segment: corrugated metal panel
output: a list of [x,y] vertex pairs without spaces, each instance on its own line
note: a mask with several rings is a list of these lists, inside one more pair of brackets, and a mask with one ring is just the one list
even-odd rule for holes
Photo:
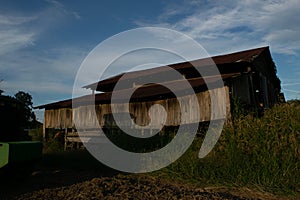
[[[184,89],[178,80],[168,80],[167,72],[169,71],[171,67],[179,71],[184,75],[196,92],[204,91],[207,89],[203,79],[197,70],[193,69],[191,62],[194,66],[206,68],[209,72],[211,63],[211,59],[201,59],[193,61],[175,64],[166,67],[164,66],[151,69],[127,73],[126,77],[128,78],[129,85],[126,85],[126,81],[122,83],[124,89],[119,91],[120,100],[122,100],[122,93],[126,94],[136,88],[132,88],[132,84],[129,79],[131,78],[136,80],[136,76],[142,80],[143,76],[150,76],[154,79],[164,80],[170,84],[177,84],[178,91],[182,91],[183,96],[185,91]],[[269,49],[269,47],[264,47],[255,49],[218,56],[212,57],[222,75],[223,80],[238,76],[240,73],[249,71],[249,68],[253,60],[264,51]],[[94,89],[97,87],[98,90],[109,91],[104,93],[96,94],[95,96],[89,95],[74,99],[75,102],[83,103],[89,103],[94,100],[98,103],[105,103],[110,102],[112,89],[115,85],[122,75],[119,75],[84,87]],[[148,100],[169,98],[174,96],[169,90],[159,85],[152,84],[147,86],[142,87],[135,91],[131,99],[133,101],[138,101],[148,99]],[[40,109],[47,108],[45,109],[60,108],[72,108],[72,99],[71,99],[61,101],[35,107]],[[211,83],[217,80],[216,76],[213,76],[205,80]],[[140,83],[136,82],[137,86]]]
[[[161,85],[157,84],[150,84],[137,88],[132,88],[121,90],[115,92],[117,102],[124,102],[124,100],[127,100],[126,95],[133,92],[133,94],[130,99],[131,102],[157,100],[169,98],[173,98],[174,94],[167,88]],[[66,100],[49,104],[36,107],[37,108],[44,108],[48,109],[61,108],[71,108],[73,102],[73,106],[89,105],[94,103],[101,104],[110,103],[112,94],[110,91],[106,93],[101,93],[93,95],[88,95],[73,99]],[[219,87],[218,81],[221,81],[219,76],[213,76],[205,79],[206,83],[203,78],[198,78],[188,79],[191,86],[195,92],[201,92],[207,90],[206,84],[208,83],[212,86]],[[183,80],[176,81],[172,81],[164,83],[167,87],[176,88],[176,93],[180,96],[189,95],[186,85],[181,83],[187,80]],[[221,76],[222,80],[226,80],[230,78],[236,77],[240,75],[240,73],[234,73],[232,74],[225,74]]]
[[[261,48],[253,49],[234,53],[207,58],[186,62],[173,64],[166,66],[162,66],[150,69],[131,72],[126,73],[126,80],[134,79],[145,77],[153,76],[153,78],[159,76],[164,76],[166,79],[172,76],[168,76],[168,72],[170,72],[172,68],[176,70],[190,78],[191,78],[195,75],[199,77],[200,76],[197,70],[193,69],[193,67],[202,68],[201,70],[209,70],[209,66],[213,64],[217,65],[221,74],[228,73],[241,72],[246,71],[250,63],[260,54],[265,50],[268,50],[268,47],[263,47]],[[124,74],[124,73],[89,85],[82,87],[85,88],[100,91],[107,92],[112,91],[115,85]],[[124,89],[132,86],[130,85],[126,85],[126,81],[125,79],[123,82]]]

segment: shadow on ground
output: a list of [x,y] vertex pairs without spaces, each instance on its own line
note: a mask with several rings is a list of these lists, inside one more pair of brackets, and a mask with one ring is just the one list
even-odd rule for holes
[[23,163],[17,166],[1,169],[0,174],[1,181],[0,182],[0,199],[12,198],[20,194],[47,188],[54,188],[66,186],[85,181],[98,177],[110,177],[121,173],[102,164],[98,161],[86,151],[82,150],[80,151],[64,152],[48,154],[44,154],[41,160],[37,161],[33,166],[28,166],[28,163]]

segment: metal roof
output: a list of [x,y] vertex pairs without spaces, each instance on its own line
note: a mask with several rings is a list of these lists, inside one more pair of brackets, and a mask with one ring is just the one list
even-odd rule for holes
[[[129,102],[158,100],[163,99],[175,97],[173,92],[176,92],[180,96],[189,95],[192,93],[188,93],[188,87],[191,87],[195,92],[199,92],[207,90],[206,84],[210,84],[214,88],[218,88],[220,85],[220,77],[224,81],[241,75],[241,73],[233,73],[231,74],[226,74],[219,76],[214,76],[203,78],[202,77],[198,78],[187,79],[190,85],[182,84],[185,80],[185,79],[173,81],[165,82],[163,86],[159,84],[149,84],[136,88],[129,88],[122,90],[114,91],[115,98],[116,102],[121,103],[127,100],[127,95],[132,93],[132,95]],[[79,106],[97,104],[111,103],[112,92],[106,92],[104,93],[100,93],[88,95],[72,99],[65,100],[48,104],[35,107],[39,109],[48,108],[71,108],[73,103],[75,107]],[[169,88],[176,88],[172,92]]]
[[[218,68],[221,74],[225,74],[239,72],[247,71],[250,63],[264,51],[269,49],[269,47],[263,47],[259,48],[238,52],[228,54],[224,55],[215,56],[211,58],[205,58],[187,62],[173,64],[166,66],[162,66],[154,68],[126,73],[126,79],[122,78],[123,89],[127,88],[132,87],[132,84],[128,86],[127,81],[131,83],[130,79],[137,81],[139,77],[139,79],[143,79],[143,77],[148,77],[150,76],[161,80],[172,81],[167,79],[173,76],[168,76],[168,72],[170,72],[172,68],[185,75],[186,78],[193,78],[201,76],[198,71],[200,67],[200,71],[206,70],[207,71],[215,64]],[[83,87],[83,88],[95,90],[97,91],[108,92],[112,91],[119,80],[124,74],[124,73],[118,75]],[[163,75],[163,79],[159,77]]]
[[[124,102],[126,94],[133,92],[130,101],[145,101],[162,99],[174,97],[174,94],[168,89],[158,84],[151,84],[143,85],[138,88],[132,87],[131,80],[129,79],[134,79],[138,86],[138,79],[142,80],[145,76],[149,77],[150,76],[162,80],[160,76],[164,77],[164,85],[176,87],[176,92],[182,95],[188,95],[186,92],[186,85],[182,84],[182,81],[188,80],[192,88],[197,92],[207,90],[207,83],[219,85],[216,83],[220,80],[217,74],[212,73],[209,77],[205,77],[205,81],[194,67],[200,67],[205,68],[208,73],[212,66],[212,59],[220,71],[223,81],[239,76],[245,72],[249,72],[249,68],[256,57],[258,57],[263,51],[268,50],[269,52],[269,47],[260,47],[262,48],[253,49],[229,54],[211,57],[213,59],[208,58],[200,59],[188,62],[178,63],[167,66],[162,66],[155,68],[145,70],[130,72],[127,73],[121,90],[115,91],[117,97],[117,101]],[[48,108],[48,109],[55,108],[72,108],[72,102],[78,105],[89,105],[95,102],[96,104],[105,103],[110,103],[111,101],[112,91],[114,87],[123,74],[115,76],[83,87],[85,88],[96,89],[99,91],[104,91],[103,93],[99,93],[92,95],[88,95],[72,99],[65,100],[35,107],[39,109]],[[168,80],[167,73],[171,70],[170,67],[184,75],[185,80]],[[130,84],[126,84],[127,80]]]

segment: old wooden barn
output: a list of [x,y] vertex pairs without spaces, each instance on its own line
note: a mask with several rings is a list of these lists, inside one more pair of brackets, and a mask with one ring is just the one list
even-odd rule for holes
[[[231,103],[233,99],[241,101],[249,108],[259,109],[268,108],[272,106],[279,101],[280,94],[280,81],[276,74],[276,68],[272,58],[268,47],[253,49],[229,54],[212,57],[221,75],[224,85],[221,89],[217,83],[209,92],[207,86],[208,81],[212,85],[218,81],[216,73],[206,77],[202,77],[196,69],[198,68],[207,69],[211,67],[207,59],[202,59],[169,65],[168,67],[162,66],[155,68],[127,73],[126,78],[121,80],[122,74],[85,86],[86,89],[90,89],[92,94],[78,98],[73,100],[77,106],[72,105],[72,99],[65,100],[44,105],[38,106],[39,109],[45,109],[44,118],[44,136],[46,140],[54,135],[48,134],[54,130],[64,132],[66,144],[79,141],[76,137],[76,128],[73,119],[74,110],[81,111],[75,113],[80,113],[82,119],[88,119],[83,122],[86,129],[92,130],[99,126],[108,128],[116,125],[111,115],[111,98],[113,90],[118,81],[122,81],[121,86],[117,92],[119,94],[118,109],[122,114],[125,105],[121,97],[134,90],[129,106],[129,112],[136,124],[143,126],[149,123],[148,109],[154,104],[160,104],[165,108],[167,115],[165,121],[165,126],[175,127],[181,124],[197,123],[211,120],[211,115],[215,115],[214,119],[218,119],[218,113],[211,113],[211,103],[210,94],[214,94],[216,98],[225,99],[226,117],[229,119],[231,115]],[[187,93],[184,84],[180,84],[182,80],[174,80],[174,78],[168,78],[170,68],[177,70],[190,84],[195,91],[200,109],[200,118],[196,117],[196,113],[192,114],[194,109],[191,105],[191,94]],[[172,85],[176,84],[176,92],[181,95],[176,98],[172,92],[167,88],[155,83],[144,85],[138,82],[146,78],[146,77],[164,81],[165,85]],[[189,102],[185,109],[189,111],[189,115],[183,119],[180,117],[185,114],[180,112],[179,105],[180,101],[185,102]],[[97,119],[90,119],[91,115],[90,111],[92,106],[97,114]],[[161,114],[157,112],[157,117],[151,120],[157,120],[157,125],[163,119],[160,119]],[[132,122],[124,121],[123,123],[131,126]],[[98,91],[103,93],[94,93],[94,91]]]

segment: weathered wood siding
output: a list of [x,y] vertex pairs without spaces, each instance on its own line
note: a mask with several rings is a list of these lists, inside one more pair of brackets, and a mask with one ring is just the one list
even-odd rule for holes
[[[148,112],[149,108],[154,104],[160,104],[165,108],[167,115],[165,126],[177,126],[181,124],[197,123],[203,121],[209,121],[212,113],[214,119],[219,119],[224,118],[218,110],[222,109],[222,104],[217,104],[218,107],[217,112],[211,113],[211,100],[209,90],[196,94],[200,109],[200,121],[197,117],[196,109],[189,105],[193,105],[193,100],[190,95],[181,97],[155,101],[139,102],[130,103],[129,108],[130,113],[135,119],[135,123],[139,125],[146,125],[151,121]],[[112,118],[108,116],[112,113],[110,104],[102,104],[94,106],[95,105],[82,106],[78,107],[74,113],[83,120],[79,122],[81,126],[88,128],[96,128],[100,123],[100,127],[111,122],[106,121]],[[59,129],[72,128],[76,128],[72,119],[72,108],[61,108],[59,109],[55,109],[45,110],[44,123],[44,129],[51,128]],[[225,106],[227,117],[230,117],[230,103],[229,90],[227,86],[225,86],[225,93],[224,95],[223,89],[218,88],[211,91],[216,99],[223,99],[225,94],[226,105]],[[152,119],[154,124],[158,124],[162,121],[161,116],[164,116],[160,109],[154,108],[153,112],[157,115]],[[121,113],[127,110],[125,108],[126,104],[117,104],[118,112]],[[184,102],[186,103],[182,103],[183,108],[186,112],[182,114],[178,101]],[[96,107],[97,118],[94,118],[92,112]],[[126,125],[131,126],[130,122],[124,122]],[[181,115],[185,115],[182,120],[181,122]],[[192,113],[189,115],[185,114],[187,113]]]
[[45,110],[44,117],[44,128],[65,129],[63,128],[72,128],[73,124],[72,117],[72,109],[70,108],[61,108],[59,109],[55,109]]
[[231,89],[232,97],[237,100],[241,100],[243,102],[249,105],[252,103],[256,103],[254,102],[252,102],[251,99],[250,89],[251,85],[249,83],[249,77],[248,75],[244,75],[236,78],[232,80],[231,81]]

